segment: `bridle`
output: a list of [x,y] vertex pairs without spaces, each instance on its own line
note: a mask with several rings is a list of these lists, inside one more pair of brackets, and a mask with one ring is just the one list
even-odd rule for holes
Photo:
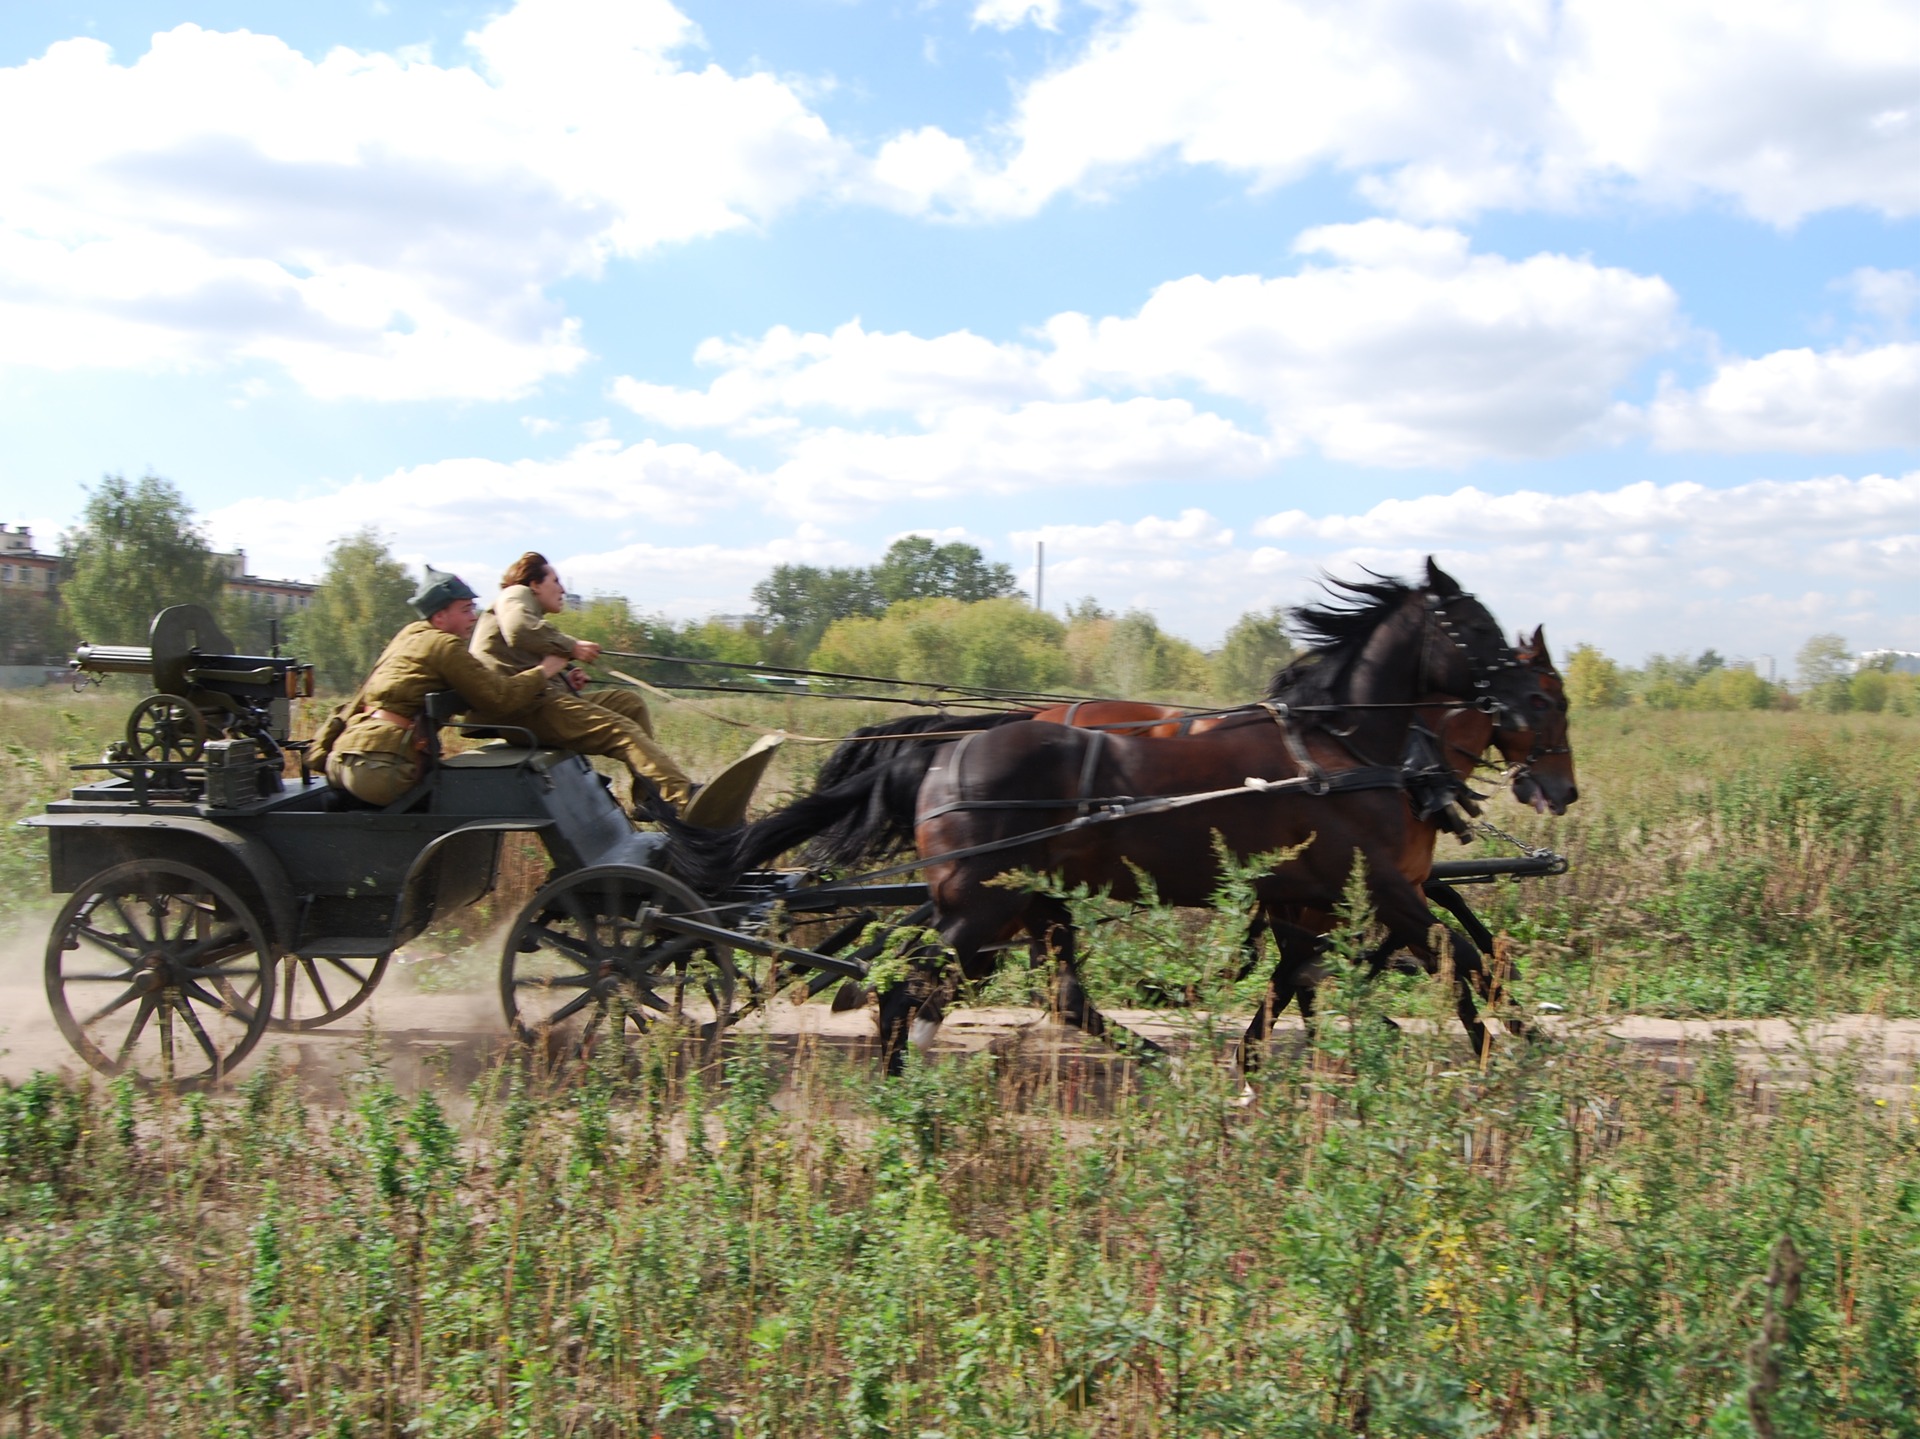
[[[1427,596],[1427,609],[1439,629],[1463,656],[1475,694],[1468,706],[1495,717],[1496,723],[1506,722],[1510,727],[1532,732],[1533,726],[1521,712],[1497,693],[1494,680],[1504,671],[1527,669],[1526,665],[1502,636],[1499,656],[1484,662],[1449,613],[1449,607],[1457,601],[1474,599],[1469,592],[1458,590],[1444,598],[1430,591]],[[1427,689],[1426,653],[1423,647],[1421,685]],[[1529,760],[1543,753],[1536,750]]]
[[[1484,661],[1448,611],[1456,601],[1474,601],[1474,596],[1462,589],[1444,597],[1427,590],[1424,607],[1431,622],[1462,655],[1475,695],[1449,707],[1452,712],[1471,710],[1492,716],[1499,723],[1530,732],[1534,729],[1521,712],[1498,693],[1495,681],[1502,672],[1528,668],[1502,636],[1497,656]],[[1259,705],[1279,726],[1292,758],[1311,783],[1324,784],[1325,774],[1310,756],[1291,725],[1292,716],[1313,711],[1341,712],[1378,709],[1420,709],[1430,702],[1424,699],[1408,701],[1347,702],[1324,706],[1293,706],[1273,700],[1262,701]],[[1432,694],[1440,687],[1429,672],[1427,633],[1422,632],[1416,692]],[[1351,741],[1356,725],[1341,731],[1322,718],[1317,725],[1364,764],[1377,764],[1355,748]],[[1437,744],[1446,744],[1437,733],[1426,731]],[[1536,750],[1527,763],[1543,752]]]

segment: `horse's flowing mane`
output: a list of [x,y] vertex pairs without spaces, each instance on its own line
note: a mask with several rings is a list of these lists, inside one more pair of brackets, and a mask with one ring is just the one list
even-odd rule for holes
[[1275,673],[1264,698],[1297,706],[1337,704],[1345,675],[1377,630],[1414,591],[1414,587],[1388,577],[1373,575],[1370,580],[1352,581],[1329,579],[1323,583],[1333,597],[1328,603],[1296,607],[1288,613],[1294,629],[1310,645],[1307,651]]

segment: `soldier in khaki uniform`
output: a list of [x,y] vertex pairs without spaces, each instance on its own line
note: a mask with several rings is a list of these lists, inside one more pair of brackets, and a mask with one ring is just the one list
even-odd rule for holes
[[409,602],[424,618],[405,626],[387,646],[344,716],[345,726],[326,751],[325,770],[330,783],[371,804],[385,806],[397,800],[418,782],[421,774],[421,747],[415,723],[428,692],[456,690],[471,708],[523,722],[527,712],[541,703],[548,681],[564,667],[565,659],[550,655],[522,674],[504,676],[473,657],[466,642],[477,621],[475,594],[459,577],[428,568],[425,586]]
[[[541,704],[515,721],[545,744],[618,759],[634,774],[637,793],[644,793],[643,779],[677,808],[684,808],[693,789],[686,775],[654,739],[650,714],[643,698],[633,690],[601,690],[586,696],[572,681],[584,682],[584,677],[572,672],[549,681]],[[547,619],[564,608],[564,588],[556,571],[542,554],[527,552],[502,576],[502,591],[489,612],[481,617],[471,639],[472,654],[498,674],[518,675],[554,657],[591,663],[599,657],[600,645],[564,634]]]

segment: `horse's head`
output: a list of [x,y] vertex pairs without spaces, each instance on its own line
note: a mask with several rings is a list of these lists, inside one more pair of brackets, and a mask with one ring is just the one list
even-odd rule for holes
[[1423,667],[1427,690],[1450,694],[1493,716],[1497,730],[1523,734],[1534,729],[1555,712],[1554,699],[1546,693],[1539,673],[1508,644],[1500,624],[1477,598],[1464,590],[1429,557],[1422,591],[1429,624]]
[[1504,722],[1495,729],[1494,741],[1510,768],[1510,784],[1515,798],[1543,813],[1563,814],[1579,797],[1568,733],[1568,707],[1563,680],[1551,659],[1541,626],[1529,637],[1522,636],[1516,654],[1537,680],[1544,706],[1535,706],[1533,724],[1528,730],[1508,729]]

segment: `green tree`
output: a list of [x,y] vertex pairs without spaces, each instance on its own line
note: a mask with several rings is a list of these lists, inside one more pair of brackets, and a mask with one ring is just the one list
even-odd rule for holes
[[1285,611],[1278,607],[1245,613],[1231,626],[1213,663],[1214,678],[1213,689],[1217,697],[1230,702],[1243,702],[1264,695],[1275,673],[1293,658],[1295,649],[1284,627]]
[[958,542],[940,545],[925,536],[907,536],[895,541],[878,563],[870,567],[778,566],[750,592],[758,614],[767,631],[765,660],[772,663],[799,664],[812,654],[829,626],[845,618],[880,618],[890,605],[912,600],[944,598],[968,602],[1011,596],[1018,591],[1013,574],[1007,565],[987,562],[976,547]]
[[[757,619],[736,625],[716,618],[677,624],[659,615],[635,615],[625,597],[597,596],[580,609],[556,617],[561,629],[577,638],[594,641],[608,650],[683,656],[693,659],[714,659],[737,663],[759,663],[767,658],[767,628]],[[610,655],[608,663],[657,684],[708,683],[728,678],[725,674],[698,666],[632,660]]]
[[1850,704],[1849,708],[1857,712],[1877,713],[1887,708],[1892,688],[1889,675],[1884,669],[1864,669],[1852,675],[1848,683]]
[[770,659],[777,663],[797,664],[807,659],[831,624],[851,617],[877,617],[887,608],[874,588],[871,570],[861,567],[821,568],[803,565],[780,565],[752,588],[751,595],[759,617],[764,620],[772,634]]
[[1775,699],[1774,688],[1749,667],[1732,668],[1721,665],[1713,668],[1696,683],[1682,693],[1680,708],[1695,710],[1738,710],[1771,708]]
[[977,547],[959,542],[937,545],[928,537],[912,535],[897,539],[871,571],[873,590],[886,605],[923,598],[950,598],[966,602],[1014,596],[1019,591],[1012,569],[1004,563],[988,563]]
[[171,605],[193,603],[217,608],[225,578],[208,540],[185,497],[169,480],[149,474],[132,486],[121,476],[107,476],[89,493],[80,524],[62,536],[68,571],[60,592],[80,638],[94,643],[144,644],[156,612]]
[[1628,691],[1620,666],[1591,643],[1576,646],[1567,660],[1564,678],[1569,705],[1575,709],[1593,709],[1616,708],[1626,703]]
[[275,631],[275,620],[279,621],[278,631],[283,649],[290,643],[294,625],[294,614],[283,611],[265,596],[229,590],[223,596],[215,613],[221,628],[233,643],[238,653],[264,655],[269,652]]
[[1812,635],[1796,655],[1796,673],[1798,684],[1811,708],[1832,712],[1845,712],[1851,705],[1850,677],[1853,666],[1851,654],[1843,637],[1832,632]]
[[813,658],[818,667],[890,678],[925,679],[1020,690],[1048,689],[1059,686],[1069,674],[1061,621],[1011,597],[969,603],[946,598],[905,601],[878,617],[854,617],[837,621],[826,632]]
[[296,652],[315,665],[322,683],[337,691],[353,691],[371,669],[382,650],[400,628],[416,617],[407,602],[417,586],[377,531],[368,528],[335,540],[329,550],[325,571],[310,606],[298,619]]
[[0,665],[38,665],[61,656],[72,644],[65,616],[56,599],[49,595],[0,588]]
[[1852,669],[1851,655],[1844,637],[1833,633],[1822,633],[1811,636],[1799,650],[1796,659],[1797,679],[1804,688],[1814,689],[1850,674]]

